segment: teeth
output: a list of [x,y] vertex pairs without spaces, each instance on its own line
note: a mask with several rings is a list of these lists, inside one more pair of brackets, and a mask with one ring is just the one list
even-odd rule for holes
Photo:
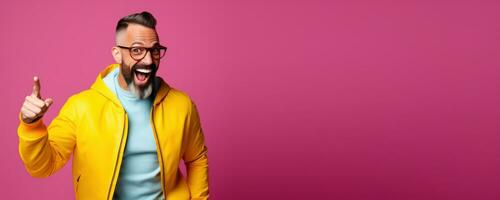
[[143,73],[150,73],[151,71],[151,69],[136,69],[136,71]]

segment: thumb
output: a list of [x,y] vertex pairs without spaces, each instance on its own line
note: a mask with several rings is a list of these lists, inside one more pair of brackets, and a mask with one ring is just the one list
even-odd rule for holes
[[49,107],[53,104],[53,99],[52,98],[48,98],[44,100],[46,106]]

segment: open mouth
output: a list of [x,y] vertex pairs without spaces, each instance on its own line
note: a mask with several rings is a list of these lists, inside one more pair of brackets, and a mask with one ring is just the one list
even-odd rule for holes
[[135,69],[134,72],[134,80],[136,85],[139,86],[145,86],[150,78],[152,70],[151,69],[147,69],[141,68],[139,69]]

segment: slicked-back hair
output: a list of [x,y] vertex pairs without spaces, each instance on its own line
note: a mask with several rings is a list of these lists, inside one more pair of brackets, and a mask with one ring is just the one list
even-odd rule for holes
[[138,24],[156,30],[156,20],[152,14],[146,11],[142,11],[144,12],[131,14],[120,19],[117,24],[116,29],[116,33],[127,28],[129,24]]

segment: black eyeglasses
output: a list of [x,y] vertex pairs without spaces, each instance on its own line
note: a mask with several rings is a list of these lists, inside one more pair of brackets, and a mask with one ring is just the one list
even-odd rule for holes
[[149,48],[143,47],[128,47],[120,46],[118,45],[117,47],[125,49],[128,49],[130,53],[130,55],[134,60],[139,61],[143,59],[146,55],[148,51],[150,52],[153,59],[160,59],[165,55],[167,48],[168,47],[160,46],[162,45],[158,46]]

